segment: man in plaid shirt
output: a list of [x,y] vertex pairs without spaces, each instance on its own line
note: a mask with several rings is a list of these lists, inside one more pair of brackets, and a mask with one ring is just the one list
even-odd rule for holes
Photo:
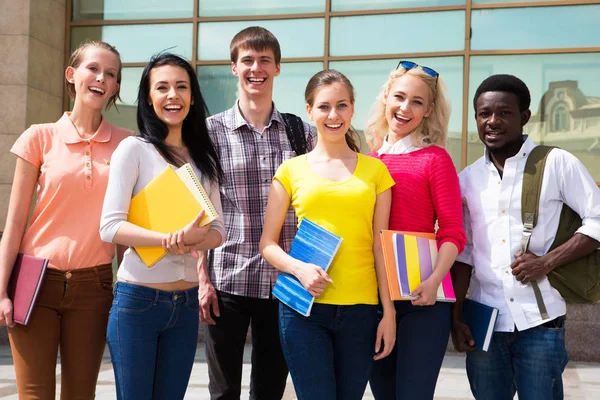
[[[273,298],[271,292],[279,272],[263,259],[259,251],[259,244],[268,194],[274,174],[282,162],[295,156],[287,136],[283,118],[272,101],[274,78],[279,75],[281,54],[278,41],[272,33],[261,27],[250,27],[241,31],[233,38],[230,47],[233,74],[239,81],[239,98],[232,108],[209,118],[207,125],[224,171],[221,193],[225,226],[227,231],[227,241],[208,255],[208,269],[199,269],[200,283],[201,320],[206,323],[205,340],[211,399],[240,399],[244,343],[250,325],[252,329],[252,368],[249,398],[263,400],[282,399],[288,372],[279,342],[278,321],[278,301]],[[281,233],[280,242],[283,248],[288,251],[296,231],[295,213],[290,209]],[[302,128],[306,136],[307,150],[312,150],[316,141],[316,132],[305,122]]]

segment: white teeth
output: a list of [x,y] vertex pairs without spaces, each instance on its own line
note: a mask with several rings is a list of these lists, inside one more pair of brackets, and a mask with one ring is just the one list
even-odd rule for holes
[[265,81],[267,79],[263,78],[248,78],[248,80],[252,83],[261,83]]
[[336,129],[342,126],[342,124],[328,125],[326,124],[325,126],[332,129]]
[[402,117],[396,114],[394,115],[396,119],[399,119],[403,121],[410,121],[410,119]]
[[181,110],[182,108],[182,106],[178,105],[168,105],[164,107],[165,109],[170,110]]
[[103,89],[95,87],[89,87],[89,90],[96,93],[103,95],[106,92]]

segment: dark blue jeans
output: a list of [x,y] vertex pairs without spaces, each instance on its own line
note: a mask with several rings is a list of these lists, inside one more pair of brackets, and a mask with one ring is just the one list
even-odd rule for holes
[[374,363],[373,370],[369,381],[375,400],[429,400],[433,399],[435,388],[449,338],[450,326],[450,303],[438,302],[431,306],[413,306],[410,301],[395,301],[397,327],[396,336],[396,344],[391,354],[387,357]]
[[145,399],[150,400],[175,400],[184,398],[193,365],[197,342],[199,315],[198,287],[183,291],[163,291],[129,283],[117,282],[114,291],[114,301],[110,311],[107,334],[107,342],[111,355],[116,380],[117,396],[119,400]]
[[298,400],[358,400],[362,399],[367,383],[373,361],[377,324],[377,305],[355,305],[343,306],[320,304],[314,304],[310,316],[306,317],[280,303],[279,317],[281,342],[285,358],[287,362]]
[[564,396],[562,378],[562,374],[568,361],[564,338],[565,330],[564,326],[556,328],[540,326],[521,331],[509,332],[495,332],[492,339],[488,352],[467,352],[466,367],[472,393],[476,399],[485,400],[511,400],[517,392],[520,400],[562,400]]

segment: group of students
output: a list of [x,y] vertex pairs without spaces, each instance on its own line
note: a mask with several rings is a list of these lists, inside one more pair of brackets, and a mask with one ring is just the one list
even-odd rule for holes
[[[152,57],[142,73],[137,102],[138,135],[111,125],[102,117],[102,109],[115,105],[121,81],[121,63],[117,49],[103,42],[85,42],[72,55],[64,77],[75,106],[56,123],[31,126],[11,148],[17,161],[6,226],[0,248],[0,322],[7,325],[21,399],[54,399],[57,352],[61,354],[61,399],[93,399],[104,347],[107,342],[114,369],[118,399],[183,399],[194,361],[199,321],[204,322],[211,399],[240,399],[244,347],[249,325],[252,329],[251,399],[282,399],[289,368],[298,399],[361,399],[369,382],[376,399],[432,399],[451,329],[459,350],[473,350],[472,338],[461,320],[460,307],[471,278],[471,297],[500,308],[499,330],[516,333],[543,324],[529,315],[513,316],[530,305],[521,274],[500,275],[495,259],[521,260],[517,269],[520,274],[536,256],[515,254],[513,238],[504,250],[481,244],[516,222],[488,227],[492,214],[501,219],[514,214],[513,191],[522,162],[521,147],[535,146],[521,132],[530,115],[520,79],[510,76],[491,76],[480,86],[474,101],[480,136],[487,154],[462,173],[460,180],[446,149],[450,105],[443,78],[433,69],[402,60],[384,84],[371,110],[365,133],[373,152],[360,154],[360,139],[351,124],[354,111],[354,90],[348,78],[336,70],[321,70],[310,79],[305,90],[306,111],[313,125],[298,123],[307,152],[297,155],[288,121],[272,102],[274,78],[279,74],[281,53],[277,39],[263,27],[247,27],[231,41],[232,72],[238,79],[240,96],[232,108],[209,118],[194,69],[181,57],[164,52]],[[220,216],[208,226],[198,227],[203,212],[181,230],[165,234],[144,229],[127,221],[130,200],[168,165],[179,166],[190,162]],[[391,301],[378,232],[385,229],[436,234],[439,252],[433,274],[414,291],[416,301]],[[509,399],[519,389],[519,399],[560,398],[565,357],[545,374],[505,366],[492,372],[490,354],[468,353],[468,375],[477,399]],[[49,267],[28,326],[14,324],[6,286],[18,252],[49,259]],[[305,217],[344,239],[328,272],[287,255],[298,224]],[[572,191],[584,186],[589,196],[575,200],[570,192],[563,200],[582,216],[585,228],[577,245],[591,249],[600,237],[599,189],[575,158],[560,150],[560,160],[570,165]],[[316,299],[310,316],[306,318],[274,299],[271,292],[279,271],[293,274]],[[435,301],[438,287],[452,266],[457,265],[457,306]],[[151,268],[145,267],[133,246],[161,246],[169,253]],[[544,285],[553,321],[565,315],[564,301]],[[529,373],[541,375],[534,390],[521,392]],[[502,283],[520,290],[504,305]],[[114,287],[111,266],[115,247],[120,267]],[[559,333],[553,347],[564,347],[564,326],[552,328]],[[27,228],[32,196],[37,187],[37,199]],[[545,242],[532,242],[533,249],[543,255]],[[494,201],[509,200],[501,214]],[[505,363],[511,349],[498,349]],[[549,385],[555,393],[551,398],[543,387]]]

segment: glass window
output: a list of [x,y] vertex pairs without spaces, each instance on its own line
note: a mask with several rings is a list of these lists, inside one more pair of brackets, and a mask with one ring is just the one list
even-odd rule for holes
[[430,7],[454,5],[464,5],[466,0],[331,0],[332,11],[368,10],[380,9],[410,8],[415,7]]
[[[548,0],[472,0],[472,4],[485,4],[506,3],[515,3],[526,2],[530,3],[537,2],[548,2]],[[558,2],[563,0],[554,0]]]
[[567,107],[564,105],[557,105],[553,113],[553,119],[552,132],[567,132],[569,129],[569,113]]
[[116,47],[120,53],[123,62],[147,62],[154,53],[167,50],[189,60],[192,56],[192,24],[152,24],[150,25],[116,25],[85,27],[76,27],[71,29],[71,46],[73,50],[86,39],[101,40],[105,41]]
[[116,126],[133,130],[138,132],[136,119],[138,89],[143,69],[144,68],[124,68],[122,72],[122,76],[120,92],[121,101],[117,102],[118,111],[114,106],[103,114],[109,122]]
[[304,0],[300,2],[273,0],[200,0],[199,5],[199,16],[203,17],[222,16],[259,15],[282,14],[316,13],[325,11],[325,0]]
[[198,56],[200,60],[230,60],[229,48],[232,38],[240,31],[250,26],[261,26],[272,32],[278,39],[282,52],[282,57],[286,58],[293,57],[308,57],[323,56],[324,50],[324,18],[312,18],[310,19],[272,20],[256,21],[212,22],[199,24]]
[[[337,56],[410,53],[463,50],[465,41],[465,11],[449,11],[447,12],[437,12],[373,15],[363,16],[337,17],[331,19],[330,44],[330,56]],[[440,27],[441,31],[432,32],[432,27]],[[405,40],[402,39],[405,32]]]
[[472,34],[471,45],[473,50],[508,50],[542,48],[564,48],[600,46],[600,25],[598,21],[600,17],[600,5],[585,5],[581,6],[542,7],[475,10],[472,13]]
[[[355,114],[353,120],[353,126],[362,132],[365,127],[369,111],[379,92],[387,80],[390,72],[396,67],[398,60],[371,60],[367,61],[350,61],[330,62],[330,68],[338,70],[346,75],[352,83],[356,91],[355,108]],[[449,138],[447,148],[453,159],[456,167],[460,170],[461,152],[462,111],[463,69],[463,57],[441,57],[439,58],[412,58],[411,61],[433,68],[440,74],[447,86],[449,98],[452,105],[452,112],[449,125]]]
[[[501,73],[510,73],[522,79],[527,85],[531,93],[531,107],[532,117],[523,130],[537,143],[558,146],[572,153],[584,163],[596,181],[600,181],[600,111],[600,81],[597,77],[600,66],[600,53],[577,54],[516,55],[510,56],[472,56],[469,87],[470,105],[478,85],[489,75]],[[469,107],[468,150],[467,157],[469,164],[483,155],[483,147],[478,138],[474,115],[474,109]]]
[[[323,64],[319,62],[307,62],[305,63],[282,63],[280,75],[275,78],[273,99],[279,111],[294,113],[307,121],[304,97],[304,91],[309,79],[317,72],[323,70]],[[232,75],[230,65],[220,65],[216,66],[199,66],[197,70],[201,89],[208,107],[211,114],[216,114],[232,107],[238,96],[238,79]]]
[[147,19],[188,18],[193,17],[193,2],[198,0],[180,0],[168,2],[163,0],[129,0],[125,1],[119,0],[73,0],[73,21],[94,20],[114,20]]

